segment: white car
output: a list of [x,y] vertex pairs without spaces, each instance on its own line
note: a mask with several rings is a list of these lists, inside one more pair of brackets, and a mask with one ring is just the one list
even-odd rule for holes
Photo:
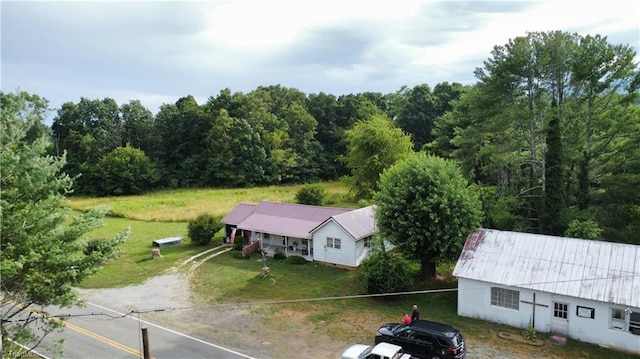
[[411,359],[410,355],[403,352],[402,347],[389,343],[383,342],[374,346],[359,344],[355,344],[346,349],[342,354],[341,359]]

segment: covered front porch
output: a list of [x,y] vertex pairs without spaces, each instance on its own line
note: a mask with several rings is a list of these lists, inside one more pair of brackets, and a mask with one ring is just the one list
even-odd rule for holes
[[303,238],[296,238],[264,233],[256,233],[256,237],[255,240],[261,241],[262,248],[268,256],[272,256],[278,253],[283,253],[287,256],[296,255],[304,257],[308,261],[313,261],[313,248],[311,239]]

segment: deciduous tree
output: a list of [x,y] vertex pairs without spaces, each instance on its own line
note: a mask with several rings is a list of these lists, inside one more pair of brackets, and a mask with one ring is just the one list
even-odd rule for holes
[[97,163],[97,172],[101,180],[96,185],[96,191],[99,195],[104,196],[115,195],[113,196],[132,195],[139,194],[153,189],[159,178],[157,171],[155,167],[143,151],[130,146],[120,147],[115,149],[105,156]]
[[459,168],[454,162],[423,153],[415,153],[386,170],[380,180],[380,190],[374,195],[374,201],[377,205],[376,220],[382,238],[391,242],[409,259],[420,261],[422,278],[429,279],[436,277],[436,262],[444,260],[453,260],[458,256],[468,234],[479,227],[482,216],[481,204],[477,190],[463,177]]
[[345,132],[348,145],[348,151],[344,158],[346,165],[351,170],[350,187],[358,198],[369,199],[378,188],[379,178],[383,171],[391,166],[399,160],[406,158],[412,151],[413,146],[410,137],[397,127],[383,114],[373,116],[370,120],[361,120],[351,129]]

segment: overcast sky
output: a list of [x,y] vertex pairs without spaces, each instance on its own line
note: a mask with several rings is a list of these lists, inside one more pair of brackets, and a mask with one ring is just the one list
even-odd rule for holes
[[640,2],[631,0],[585,1],[527,1],[317,0],[269,0],[96,2],[92,1],[1,1],[1,87],[4,92],[25,91],[47,98],[55,110],[65,102],[79,102],[81,97],[93,99],[113,98],[121,105],[136,98],[155,114],[162,103],[174,103],[181,97],[192,94],[201,104],[224,89],[247,93],[260,86],[279,85],[298,89],[307,94],[323,92],[337,95],[366,92],[392,93],[400,89],[426,83],[432,87],[441,82],[475,83],[474,69],[482,66],[492,49],[528,32],[558,30],[585,35],[603,35],[613,44],[628,44],[640,52]]

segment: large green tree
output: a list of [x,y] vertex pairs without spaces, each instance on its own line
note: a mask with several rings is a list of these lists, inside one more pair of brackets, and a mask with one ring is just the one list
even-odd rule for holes
[[402,130],[395,126],[385,114],[378,114],[367,120],[358,121],[352,129],[345,132],[348,145],[348,151],[344,158],[345,163],[351,171],[350,188],[358,198],[369,199],[378,188],[379,178],[383,171],[391,166],[399,160],[406,158],[412,151],[413,146],[410,137],[402,132]]
[[467,235],[479,227],[482,216],[481,204],[477,189],[464,178],[459,168],[454,162],[421,152],[414,154],[385,171],[380,180],[380,189],[373,198],[377,206],[376,213],[376,222],[382,238],[391,242],[408,258],[419,261],[421,266],[421,273],[424,279],[430,279],[436,277],[436,262],[446,260],[454,260],[459,254]]
[[98,162],[96,170],[102,180],[97,184],[96,193],[102,196],[116,195],[115,196],[140,194],[153,189],[159,178],[157,171],[155,167],[143,151],[129,146],[116,148],[106,155]]
[[157,132],[154,125],[155,119],[153,113],[146,108],[137,100],[133,100],[128,103],[124,104],[120,107],[120,111],[122,119],[124,132],[124,142],[132,147],[139,149],[149,155],[157,152],[158,148],[158,140]]
[[[627,45],[611,45],[601,36],[584,36],[554,31],[541,33],[532,33],[511,40],[505,45],[495,47],[490,58],[476,72],[479,82],[456,103],[456,108],[436,126],[437,142],[430,147],[449,153],[464,164],[463,169],[479,184],[495,193],[495,202],[508,203],[510,212],[519,219],[515,222],[507,220],[513,230],[560,233],[570,218],[556,215],[559,208],[547,207],[550,197],[566,199],[567,207],[578,206],[582,212],[594,213],[591,201],[593,196],[600,193],[601,179],[605,178],[609,161],[617,162],[615,154],[628,126],[630,112],[637,97],[640,84],[637,65],[633,60],[636,53]],[[546,141],[549,134],[562,138],[562,157],[551,158],[553,174],[547,170],[547,158],[558,155],[557,150],[548,148],[556,140]],[[539,223],[553,219],[557,222],[552,224],[555,229],[541,228]],[[448,143],[444,137],[452,128],[455,137]],[[558,124],[553,124],[554,132],[549,132],[550,120],[557,117]],[[566,193],[546,194],[546,189],[556,191],[562,187]],[[554,183],[550,185],[546,183],[550,178]],[[541,200],[549,194],[548,201]]]
[[157,154],[158,158],[152,158],[160,163],[163,171],[162,181],[165,181],[164,185],[171,187],[188,187],[201,186],[206,182],[207,148],[207,135],[213,125],[213,116],[204,107],[199,105],[193,96],[190,95],[179,99],[175,104],[166,104],[161,107],[155,122],[160,144]]
[[[102,210],[89,211],[68,222],[67,218],[70,212],[65,196],[72,191],[72,179],[62,171],[65,157],[47,155],[47,149],[50,145],[50,131],[44,131],[43,123],[47,106],[45,101],[36,96],[22,92],[15,94],[0,93],[0,132],[2,147],[0,158],[0,216],[2,239],[0,246],[2,255],[0,260],[1,312],[0,330],[3,339],[15,340],[32,348],[38,345],[42,337],[30,331],[28,324],[30,320],[42,319],[27,311],[27,307],[35,305],[41,307],[52,305],[68,306],[79,301],[71,288],[94,272],[107,260],[117,254],[117,246],[128,237],[128,229],[105,242],[96,250],[88,251],[84,238],[85,234],[99,226],[106,212]],[[45,329],[45,333],[51,330],[50,326]]]
[[207,179],[207,184],[220,187],[244,187],[262,183],[267,165],[267,158],[261,137],[248,123],[246,119],[237,119],[230,116],[226,110],[222,109],[214,122],[214,124],[207,137],[208,145],[206,150],[208,161],[206,173]]

